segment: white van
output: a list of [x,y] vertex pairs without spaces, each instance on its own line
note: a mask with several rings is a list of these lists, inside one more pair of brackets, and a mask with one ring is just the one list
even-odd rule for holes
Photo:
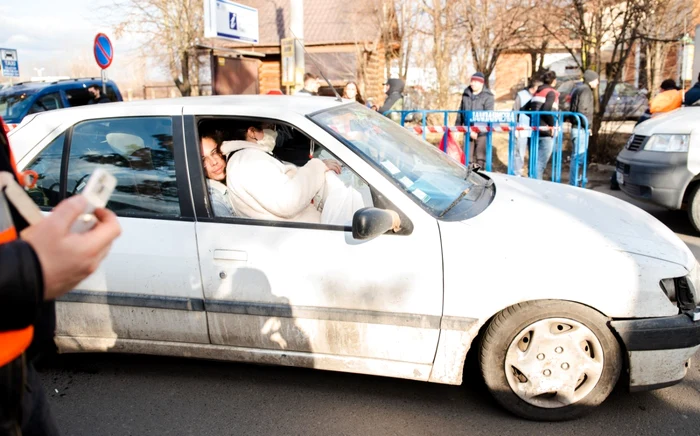
[[700,106],[688,106],[657,116],[636,126],[624,149],[618,154],[616,167],[617,179],[622,191],[632,197],[660,205],[675,210],[687,207],[689,218],[696,230],[700,230]]

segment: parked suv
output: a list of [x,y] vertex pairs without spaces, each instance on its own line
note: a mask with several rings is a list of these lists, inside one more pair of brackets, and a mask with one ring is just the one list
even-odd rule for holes
[[[24,117],[30,114],[68,107],[85,105],[93,98],[87,88],[92,85],[102,86],[101,80],[96,78],[89,78],[85,79],[68,79],[49,82],[23,82],[0,89],[0,115],[7,124],[9,128],[13,128],[22,121]],[[116,84],[112,81],[106,81],[107,97],[112,101],[122,101],[122,97]]]
[[697,125],[700,120],[700,107],[694,105],[656,116],[638,125],[623,150],[618,154],[616,167],[617,180],[623,192],[632,197],[660,205],[675,210],[687,207],[690,220],[696,230],[700,231],[700,130]]

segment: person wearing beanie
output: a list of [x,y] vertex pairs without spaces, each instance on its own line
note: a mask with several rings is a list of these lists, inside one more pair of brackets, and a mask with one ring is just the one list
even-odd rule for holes
[[681,92],[673,79],[666,79],[661,84],[660,89],[660,93],[655,96],[650,102],[649,111],[652,115],[659,113],[668,112],[680,108],[682,104],[683,97]]
[[[571,92],[570,111],[580,113],[587,118],[589,129],[592,124],[594,113],[594,91],[598,86],[600,82],[598,73],[591,70],[586,70],[583,75],[583,81],[576,86]],[[584,125],[577,125],[580,123],[574,117],[570,117],[569,121],[572,127],[571,131],[572,149],[572,163],[577,155],[579,165],[585,164],[583,158],[586,151],[586,143],[585,138],[590,137],[590,130],[586,130]]]
[[[465,89],[463,93],[456,121],[456,125],[467,125],[471,119],[470,111],[489,111],[494,110],[495,99],[493,94],[489,89],[485,88],[486,82],[484,74],[480,72],[477,72],[471,77],[470,86]],[[470,165],[477,165],[481,168],[485,168],[487,132],[480,133],[472,132],[469,135],[469,153]]]
[[[558,102],[559,104],[560,93],[555,89],[557,84],[556,73],[550,70],[546,70],[542,72],[540,77],[543,84],[537,90],[530,101],[526,104],[523,110],[527,111],[542,112],[555,112],[559,111]],[[557,120],[552,113],[539,115],[540,128],[546,128],[539,131],[539,141],[537,147],[536,173],[529,176],[539,179],[543,179],[544,172],[552,155],[554,146],[554,135],[557,127]]]

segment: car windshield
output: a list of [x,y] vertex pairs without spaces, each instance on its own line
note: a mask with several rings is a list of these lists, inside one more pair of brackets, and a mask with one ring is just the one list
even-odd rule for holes
[[5,119],[16,119],[21,118],[31,104],[33,99],[31,98],[34,93],[25,91],[10,94],[0,95],[0,115]]
[[387,118],[358,104],[351,104],[330,109],[313,115],[311,119],[367,159],[394,181],[396,185],[407,192],[434,215],[440,217],[455,205],[455,200],[461,197],[464,201],[476,201],[483,189],[472,189],[474,186],[486,186],[486,179],[476,174],[467,171],[466,167],[460,164],[442,152],[436,147]]

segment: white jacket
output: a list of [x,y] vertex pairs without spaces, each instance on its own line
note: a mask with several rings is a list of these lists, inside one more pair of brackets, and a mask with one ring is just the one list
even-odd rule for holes
[[226,155],[235,152],[229,159],[227,165],[227,182],[229,198],[237,215],[257,219],[277,220],[319,223],[321,214],[312,203],[312,199],[317,195],[324,185],[327,168],[324,162],[318,159],[312,159],[302,167],[286,164],[274,157],[256,143],[245,141],[227,141],[222,144],[221,150]]

